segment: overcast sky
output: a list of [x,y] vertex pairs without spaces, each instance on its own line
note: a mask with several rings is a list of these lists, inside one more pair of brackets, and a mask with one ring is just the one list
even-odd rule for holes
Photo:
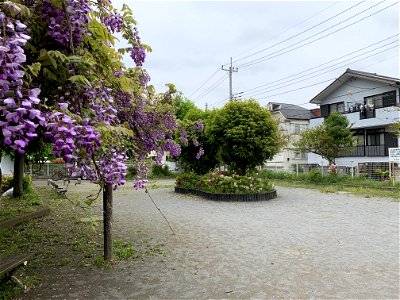
[[[229,68],[230,57],[233,57],[233,66],[239,70],[233,73],[233,94],[239,94],[243,98],[254,98],[264,106],[270,101],[296,104],[308,108],[316,107],[307,102],[348,68],[380,74],[399,78],[399,5],[398,1],[287,1],[128,1],[113,0],[114,5],[118,7],[125,2],[133,9],[142,41],[152,47],[153,52],[148,55],[144,65],[151,77],[151,82],[159,92],[165,91],[165,83],[172,83],[199,107],[222,107],[229,97],[229,87],[228,72],[221,70],[221,65],[226,64],[223,68]],[[133,62],[127,59],[126,64],[133,67]]]

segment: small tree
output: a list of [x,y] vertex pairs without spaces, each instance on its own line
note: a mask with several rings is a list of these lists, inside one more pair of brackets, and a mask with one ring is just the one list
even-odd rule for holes
[[334,112],[320,125],[302,132],[300,135],[300,140],[294,143],[295,146],[298,150],[310,152],[317,154],[328,160],[329,164],[334,163],[336,158],[344,151],[353,148],[355,144],[355,140],[350,130],[351,127],[346,117],[339,113]]
[[236,172],[241,175],[261,164],[266,160],[271,158],[280,150],[283,145],[283,140],[278,130],[278,126],[277,121],[273,119],[268,109],[261,107],[255,100],[247,100],[243,101],[231,101],[227,104],[215,114],[208,128],[206,128],[206,133],[212,143],[218,147],[218,157],[222,162],[227,164],[228,168]]
[[180,125],[179,141],[181,148],[181,152],[178,158],[179,161],[185,171],[191,171],[201,175],[206,173],[212,169],[218,164],[217,155],[217,147],[213,143],[212,144],[203,129],[208,127],[214,111],[207,111],[205,112],[196,107],[187,112],[184,119],[179,123]]

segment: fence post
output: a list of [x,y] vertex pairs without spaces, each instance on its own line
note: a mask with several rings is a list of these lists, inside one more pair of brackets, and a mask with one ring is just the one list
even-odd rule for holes
[[49,165],[50,164],[46,163],[46,173],[47,177],[50,177],[50,170]]
[[299,174],[299,166],[297,162],[296,164],[296,176],[300,175]]

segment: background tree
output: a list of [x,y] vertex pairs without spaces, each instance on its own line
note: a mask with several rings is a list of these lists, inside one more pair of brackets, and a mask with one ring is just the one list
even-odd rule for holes
[[300,151],[305,151],[317,154],[328,160],[329,164],[334,163],[339,154],[354,147],[356,142],[351,131],[350,132],[351,127],[347,118],[338,112],[334,112],[327,117],[323,124],[304,131],[300,133],[300,139],[293,145]]
[[267,108],[262,107],[255,100],[247,100],[243,101],[230,101],[221,109],[214,114],[209,126],[206,130],[206,134],[209,138],[211,143],[218,146],[218,157],[223,163],[227,164],[228,168],[242,175],[259,165],[263,164],[265,160],[270,159],[280,150],[283,145],[283,141],[278,129],[277,121],[273,118]]
[[179,141],[181,148],[181,153],[178,160],[185,172],[194,172],[198,174],[204,174],[213,169],[218,164],[217,155],[217,146],[211,142],[205,132],[205,128],[209,126],[213,115],[215,111],[203,111],[196,107],[190,109],[186,114],[184,119],[179,121],[181,131],[177,140]]

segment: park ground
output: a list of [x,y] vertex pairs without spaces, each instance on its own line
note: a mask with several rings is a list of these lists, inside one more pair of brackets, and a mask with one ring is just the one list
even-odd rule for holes
[[[345,192],[325,193],[316,190],[297,188],[277,187],[278,198],[268,201],[248,203],[234,202],[214,202],[195,196],[174,194],[173,181],[154,182],[148,193],[128,187],[121,188],[114,193],[114,238],[137,246],[144,245],[153,255],[140,255],[124,261],[116,261],[109,267],[77,267],[65,264],[51,268],[41,274],[41,283],[24,294],[19,294],[18,299],[175,299],[266,298],[270,299],[309,298],[399,299],[399,202],[389,198],[357,196]],[[71,185],[66,195],[95,192],[94,186],[87,183]],[[173,232],[150,198],[150,196],[168,220]],[[94,216],[100,212],[95,207],[92,212]]]

